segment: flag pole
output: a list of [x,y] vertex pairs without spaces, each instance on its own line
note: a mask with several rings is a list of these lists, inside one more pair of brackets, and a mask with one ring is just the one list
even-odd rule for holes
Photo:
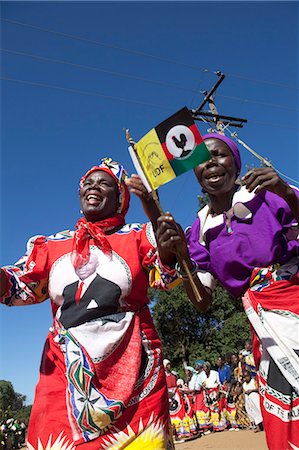
[[[152,185],[147,175],[146,171],[142,170],[143,173],[148,183],[152,190],[152,197],[159,211],[160,215],[164,215],[164,213],[160,203],[159,200],[156,190],[152,188]],[[143,166],[137,151],[136,150],[136,143],[131,136],[129,132],[129,129],[125,129],[126,137],[128,143],[130,144],[134,151],[136,157],[141,168],[143,169]]]
[[[187,262],[183,259],[177,254],[177,259],[179,259],[183,266],[183,268],[188,278],[190,284],[194,293],[196,299],[198,303],[203,300],[201,296],[193,279],[193,277],[187,265]],[[146,171],[142,170],[143,173],[149,185],[152,189],[152,197],[159,211],[160,215],[164,215],[164,212],[161,206],[156,190],[152,188],[152,185],[147,175]],[[128,143],[130,144],[133,149],[135,155],[141,168],[143,169],[143,166],[137,151],[136,150],[136,143],[131,136],[129,132],[129,129],[125,129],[126,138]]]

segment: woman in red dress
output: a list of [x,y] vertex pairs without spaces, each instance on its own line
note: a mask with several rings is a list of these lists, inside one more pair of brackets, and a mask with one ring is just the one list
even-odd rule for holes
[[165,449],[172,448],[169,426],[168,397],[162,361],[162,349],[148,307],[147,291],[150,271],[159,271],[160,277],[154,276],[152,285],[158,288],[167,288],[175,272],[164,267],[162,261],[167,263],[167,252],[163,252],[158,256],[155,238],[151,224],[124,224],[129,205],[129,191],[125,182],[126,174],[122,166],[108,158],[104,160],[87,172],[80,182],[80,202],[84,217],[77,222],[76,231],[64,231],[49,237],[37,236],[30,239],[25,256],[15,265],[1,268],[1,301],[9,306],[39,303],[50,297],[53,314],[53,325],[46,339],[29,427],[27,445],[29,449],[115,449],[132,448]]

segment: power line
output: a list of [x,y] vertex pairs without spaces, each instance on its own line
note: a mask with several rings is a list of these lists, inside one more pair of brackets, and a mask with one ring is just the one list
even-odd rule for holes
[[182,67],[191,68],[197,70],[201,70],[205,72],[209,72],[209,70],[205,68],[199,68],[196,66],[190,65],[173,60],[164,58],[159,56],[147,53],[140,51],[133,50],[128,48],[118,46],[113,44],[105,43],[100,41],[87,38],[71,34],[48,29],[41,27],[22,22],[16,21],[16,20],[0,18],[1,21],[12,24],[25,27],[30,28],[36,31],[52,34],[60,37],[83,42],[116,50],[128,53],[135,55],[155,59],[164,62],[177,65]]
[[[135,55],[154,59],[171,64],[192,69],[203,72],[215,73],[215,71],[207,68],[202,68],[193,65],[187,64],[170,59],[151,54],[145,52],[134,50],[112,44],[106,43],[100,41],[87,38],[67,33],[57,31],[26,23],[18,21],[11,19],[4,18],[0,18],[2,22],[29,28],[37,31],[47,33],[58,36],[63,38],[70,39],[87,43],[112,49],[128,53]],[[297,86],[289,86],[281,83],[277,83],[270,80],[262,80],[246,76],[240,74],[228,73],[229,76],[255,82],[258,83],[267,84],[278,87],[283,88],[298,90]]]
[[0,51],[4,52],[18,56],[22,56],[29,57],[35,60],[64,65],[77,68],[101,73],[105,73],[111,75],[145,82],[147,83],[156,84],[169,87],[186,91],[191,91],[197,93],[198,91],[188,88],[162,81],[158,80],[152,80],[121,72],[111,71],[93,66],[76,63],[69,61],[51,58],[38,55],[4,48],[0,48]]
[[288,129],[297,131],[298,128],[296,127],[291,126],[284,124],[275,124],[275,123],[252,120],[250,118],[250,123],[257,124],[257,125],[270,126],[277,128],[286,128]]
[[284,174],[280,171],[277,169],[274,170],[283,177],[298,185],[299,185],[299,184],[298,180],[296,180]]
[[[98,92],[87,91],[59,86],[27,80],[24,80],[11,77],[0,77],[0,80],[8,81],[37,87],[52,89],[59,91],[63,91],[76,94],[84,95],[92,97],[97,97],[129,103],[165,110],[170,110],[164,106],[137,100],[134,100],[122,97],[114,96],[109,95]],[[287,125],[276,124],[272,123],[268,123],[251,120],[251,123],[259,124],[268,126],[272,126],[276,128],[286,128],[296,130],[296,127],[292,127]]]
[[290,177],[286,175],[282,172],[277,169],[268,159],[260,155],[253,149],[247,144],[239,138],[236,132],[232,132],[227,126],[226,128],[229,133],[230,133],[231,137],[235,139],[240,144],[261,162],[265,165],[265,166],[270,167],[278,173],[283,177],[291,181],[296,184],[299,184],[299,182]]
[[289,110],[295,112],[299,111],[298,110],[297,108],[293,108],[283,105],[275,104],[259,101],[247,99],[239,98],[241,97],[228,96],[220,94],[217,94],[218,96],[224,98],[238,101],[246,103],[258,104],[259,105],[267,106],[284,109]]
[[298,90],[298,87],[294,86],[291,86],[280,83],[274,82],[270,80],[264,80],[258,79],[251,77],[246,76],[241,74],[227,73],[228,77],[229,76],[254,82],[259,83],[267,84],[282,88],[285,88],[294,90]]
[[31,80],[23,80],[10,77],[0,77],[0,80],[2,80],[24,84],[32,86],[46,88],[73,93],[90,96],[105,98],[105,99],[121,101],[129,103],[137,104],[142,106],[146,106],[161,109],[168,109],[161,105],[144,102],[137,100],[132,100],[127,98],[107,95],[99,92],[93,92],[80,90],[71,88],[67,88],[59,86],[44,83],[29,81]]
[[[155,80],[149,79],[142,77],[121,72],[113,71],[88,65],[84,65],[82,64],[60,59],[47,57],[30,53],[4,48],[0,48],[0,51],[17,56],[22,56],[31,58],[35,60],[40,61],[51,63],[58,64],[90,71],[109,74],[114,76],[121,77],[144,82],[168,87],[175,89],[191,92],[194,94],[191,103],[194,101],[195,95],[199,93],[199,87],[201,80],[199,82],[196,89],[185,87],[173,83],[169,83],[162,80]],[[219,98],[220,97],[227,99],[244,103],[248,103],[255,104],[293,111],[299,111],[295,108],[291,108],[285,105],[274,104],[232,96],[217,94]]]

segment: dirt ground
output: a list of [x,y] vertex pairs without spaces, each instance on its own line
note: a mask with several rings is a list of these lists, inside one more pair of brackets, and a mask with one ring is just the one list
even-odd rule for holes
[[228,430],[223,432],[213,433],[182,443],[175,443],[175,450],[227,450],[225,449],[234,450],[268,450],[264,432],[260,432],[256,433],[252,430],[241,430],[237,432],[234,431],[230,432]]

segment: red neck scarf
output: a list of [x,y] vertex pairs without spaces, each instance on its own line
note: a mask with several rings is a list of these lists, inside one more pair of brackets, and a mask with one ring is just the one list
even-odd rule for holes
[[89,260],[90,255],[89,242],[90,238],[93,238],[95,245],[101,249],[106,254],[111,254],[111,247],[104,233],[126,223],[122,214],[116,214],[116,215],[98,222],[89,222],[84,218],[79,219],[76,225],[76,230],[74,236],[72,255],[72,262],[75,269],[81,269]]

